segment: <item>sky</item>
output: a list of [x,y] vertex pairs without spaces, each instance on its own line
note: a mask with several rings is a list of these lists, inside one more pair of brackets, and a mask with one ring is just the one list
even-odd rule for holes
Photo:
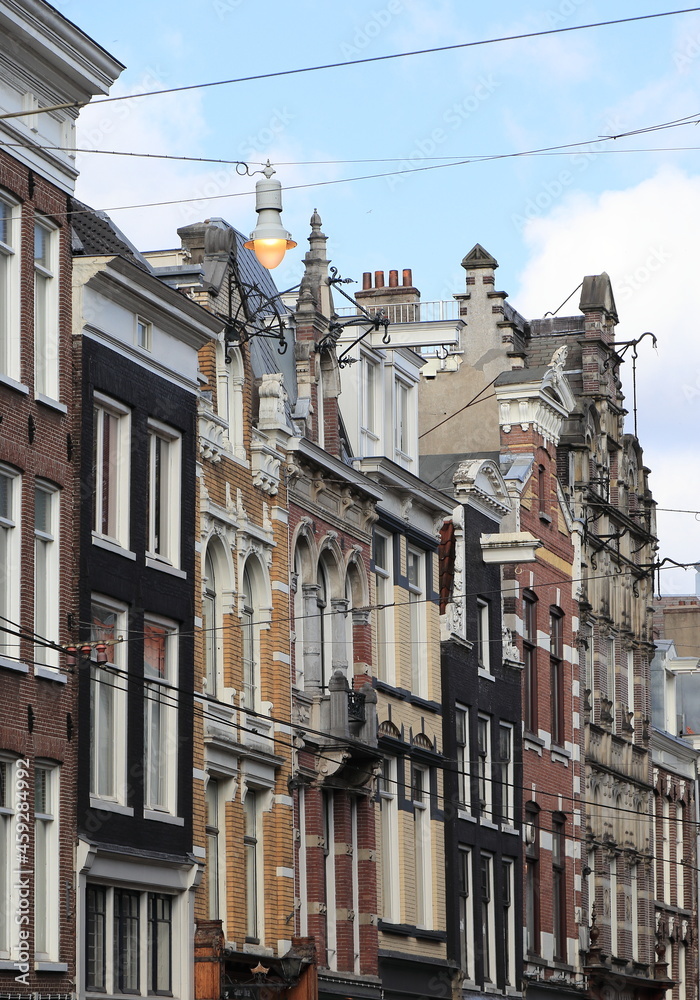
[[[587,274],[610,273],[620,319],[618,341],[655,333],[639,345],[636,365],[638,429],[659,511],[660,556],[687,563],[700,557],[700,466],[696,441],[700,410],[700,322],[697,298],[700,218],[700,129],[693,123],[615,139],[606,138],[700,114],[700,11],[649,20],[125,101],[86,108],[79,117],[79,146],[86,149],[131,151],[246,161],[252,174],[269,157],[284,188],[284,224],[299,244],[272,275],[281,290],[299,282],[312,210],[319,209],[334,267],[359,282],[364,271],[410,268],[424,300],[448,299],[465,288],[461,259],[477,241],[498,259],[497,285],[521,313],[534,319],[558,308]],[[355,0],[351,3],[277,0],[120,0],[119,4],[81,0],[53,0],[56,7],[127,66],[111,94],[135,93],[672,11],[684,5],[666,0],[504,0],[489,6],[468,0]],[[136,159],[87,153],[79,155],[77,196],[106,211],[141,250],[178,246],[177,227],[220,215],[245,233],[254,227],[254,177],[240,175],[232,165]],[[662,590],[671,594],[695,591],[694,572],[662,571]],[[628,353],[622,374],[632,424],[632,371]],[[166,201],[176,204],[126,210],[121,207]],[[578,312],[576,294],[559,314]]]

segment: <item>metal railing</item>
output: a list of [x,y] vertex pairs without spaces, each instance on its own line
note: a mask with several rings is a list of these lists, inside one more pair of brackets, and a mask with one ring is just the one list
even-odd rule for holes
[[[392,324],[423,322],[431,322],[443,320],[455,320],[459,318],[459,303],[454,300],[442,300],[398,303],[382,302],[367,302],[362,304],[368,312],[373,313],[381,309]],[[335,308],[337,314],[342,317],[354,315],[358,312],[351,306],[340,306]]]

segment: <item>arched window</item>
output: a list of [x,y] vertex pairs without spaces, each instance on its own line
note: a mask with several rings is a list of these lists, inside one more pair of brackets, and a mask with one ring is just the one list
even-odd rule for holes
[[220,390],[221,403],[219,409],[220,414],[228,421],[229,429],[229,438],[234,456],[244,462],[246,457],[243,434],[243,395],[245,380],[245,374],[242,355],[239,348],[229,348],[227,362]]
[[318,566],[317,577],[318,592],[317,599],[319,618],[319,637],[321,656],[321,678],[322,688],[325,690],[332,675],[333,645],[331,594],[330,580],[327,566],[321,561]]
[[242,593],[243,603],[241,613],[242,656],[243,680],[243,703],[246,708],[257,709],[259,698],[259,622],[256,622],[255,605],[255,594],[249,568],[246,564],[242,579]]
[[203,583],[202,617],[203,640],[205,659],[205,675],[206,691],[209,696],[216,697],[218,693],[218,655],[217,630],[220,612],[216,576],[211,552],[207,550],[205,561],[205,573]]
[[294,601],[293,605],[294,613],[294,667],[295,685],[301,689],[304,685],[304,642],[305,620],[305,602],[303,588],[304,577],[303,572],[303,561],[301,552],[297,550],[295,554],[294,565]]

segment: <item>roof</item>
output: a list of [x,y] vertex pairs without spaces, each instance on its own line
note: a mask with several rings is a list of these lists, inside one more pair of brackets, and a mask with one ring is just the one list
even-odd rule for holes
[[150,264],[104,212],[95,210],[81,202],[73,199],[71,216],[72,234],[72,248],[74,256],[121,256],[150,274],[155,273]]
[[420,455],[419,462],[419,472],[421,480],[427,484],[451,496],[454,494],[453,476],[458,466],[463,462],[469,459],[490,459],[498,463],[498,452],[465,452],[444,455]]

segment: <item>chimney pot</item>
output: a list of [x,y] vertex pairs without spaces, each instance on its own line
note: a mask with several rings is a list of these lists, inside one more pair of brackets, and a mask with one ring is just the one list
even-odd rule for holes
[[375,271],[375,288],[383,288],[385,283],[384,280],[384,271]]
[[412,286],[412,269],[403,269],[403,286],[408,287]]
[[398,287],[398,270],[390,270],[389,275],[389,287]]
[[363,290],[367,290],[372,288],[372,277],[371,272],[363,272],[362,286]]

